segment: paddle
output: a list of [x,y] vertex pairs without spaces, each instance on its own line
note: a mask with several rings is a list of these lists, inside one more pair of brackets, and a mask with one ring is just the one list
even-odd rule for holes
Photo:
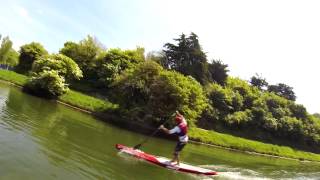
[[[142,144],[146,143],[149,139],[151,137],[155,135],[160,129],[158,127],[156,130],[145,139],[140,143],[134,146],[133,149],[141,149],[139,148],[143,145]],[[166,124],[171,118],[169,118],[163,122],[162,125]],[[171,116],[173,116],[177,113],[175,113]]]

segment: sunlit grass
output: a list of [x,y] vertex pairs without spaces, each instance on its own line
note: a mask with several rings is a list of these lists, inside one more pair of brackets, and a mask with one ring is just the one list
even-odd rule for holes
[[113,110],[119,107],[118,106],[118,105],[111,103],[111,102],[95,98],[91,96],[86,95],[79,92],[73,91],[74,90],[69,90],[67,93],[59,97],[59,101],[60,100],[65,103],[81,108],[87,110],[95,112],[100,112],[108,110]]
[[0,69],[0,79],[13,83],[17,85],[23,86],[27,81],[28,77],[14,72],[12,71],[4,70]]
[[[88,110],[94,112],[100,112],[108,110],[113,110],[115,109],[119,106],[108,101],[103,100],[86,95],[72,90],[71,90],[64,94],[65,95],[59,97],[59,100],[67,104],[69,104],[77,107],[83,109]],[[19,74],[12,71],[4,70],[0,70],[0,79],[10,82],[14,84],[22,86],[26,84],[28,77],[24,75]]]
[[320,161],[320,155],[308,152],[295,150],[289,147],[270,144],[260,142],[246,139],[226,134],[219,133],[214,131],[209,131],[194,127],[190,129],[189,134],[191,139],[197,141],[209,144],[211,144],[228,148],[236,149],[244,151],[248,151],[253,152],[277,156],[292,158],[303,160]]

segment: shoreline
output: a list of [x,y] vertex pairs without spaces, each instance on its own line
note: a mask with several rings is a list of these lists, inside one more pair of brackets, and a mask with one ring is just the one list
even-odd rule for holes
[[[64,102],[60,100],[53,100],[56,102],[65,106],[81,112],[86,113],[92,115],[98,120],[99,120],[103,121],[107,123],[111,123],[121,127],[127,130],[134,131],[143,134],[147,135],[151,131],[151,127],[142,126],[141,124],[137,123],[132,123],[122,120],[114,120],[115,116],[109,114],[103,113],[95,112],[91,110],[75,106],[76,105],[69,104]],[[190,143],[204,145],[211,147],[220,148],[226,150],[239,152],[248,154],[252,155],[269,157],[276,158],[291,160],[299,161],[300,162],[313,162],[320,163],[320,161],[314,160],[295,158],[276,155],[251,151],[244,150],[228,147],[211,143],[207,143],[195,140],[193,139],[195,138],[190,137]],[[14,82],[13,82],[1,79],[0,78],[0,82],[8,84],[21,89],[24,87]],[[141,129],[141,131],[138,131],[134,129]],[[309,153],[311,152],[303,151],[301,152],[305,152]],[[160,137],[164,138],[164,135]],[[135,127],[139,127],[140,128],[135,128]],[[165,139],[169,139],[171,138],[167,138]]]

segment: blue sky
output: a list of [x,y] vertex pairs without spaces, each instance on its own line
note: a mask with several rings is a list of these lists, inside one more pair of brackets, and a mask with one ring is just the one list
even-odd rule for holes
[[297,102],[305,105],[310,113],[320,112],[320,86],[318,82],[319,73],[320,47],[319,4],[317,0],[187,0],[79,0],[12,0],[8,1],[0,0],[0,34],[10,36],[16,49],[23,44],[35,41],[42,43],[49,52],[58,52],[66,41],[79,41],[89,34],[95,36],[108,48],[119,47],[125,49],[130,49],[139,46],[145,47],[147,51],[160,50],[165,43],[170,42],[180,34],[194,32],[199,36],[202,45],[209,58],[219,59],[229,65],[230,75],[247,80],[256,73],[261,74],[270,84],[284,83],[293,87],[297,97]]

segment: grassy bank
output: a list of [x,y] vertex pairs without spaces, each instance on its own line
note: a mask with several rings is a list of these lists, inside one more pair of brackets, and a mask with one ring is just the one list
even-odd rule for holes
[[[71,90],[70,91],[62,96],[59,97],[59,101],[79,108],[93,112],[98,112],[117,109],[115,108],[119,107],[117,105],[107,101],[99,99]],[[0,79],[6,81],[10,82],[17,85],[22,86],[26,83],[28,78],[26,76],[10,71],[4,70],[0,70]]]
[[65,103],[75,106],[79,108],[85,109],[94,112],[100,112],[109,110],[113,110],[119,107],[118,106],[118,105],[111,103],[111,102],[95,98],[76,91],[70,90],[65,94],[59,97],[59,100]]
[[224,147],[243,151],[270,155],[297,159],[301,160],[320,161],[320,155],[308,152],[295,150],[289,147],[270,144],[264,143],[257,141],[250,140],[226,134],[219,133],[214,131],[210,131],[198,128],[191,128],[189,131],[189,135],[191,139],[195,141],[200,142],[207,144],[211,144]]
[[0,69],[0,79],[3,80],[10,82],[17,85],[22,86],[26,83],[28,78],[26,76],[16,73],[12,71],[9,71]]
[[[220,146],[239,150],[271,155],[298,159],[303,160],[320,161],[320,155],[302,151],[298,151],[288,147],[269,144],[259,142],[220,133],[213,131],[209,131],[198,128],[191,128],[189,132],[190,138],[196,141]],[[68,93],[60,97],[59,100],[67,104],[83,109],[87,110],[91,112],[100,112],[108,110],[113,110],[119,107],[118,106],[110,102],[92,97],[72,90],[71,89]],[[26,83],[27,77],[16,73],[12,71],[0,70],[0,79],[22,86]]]

